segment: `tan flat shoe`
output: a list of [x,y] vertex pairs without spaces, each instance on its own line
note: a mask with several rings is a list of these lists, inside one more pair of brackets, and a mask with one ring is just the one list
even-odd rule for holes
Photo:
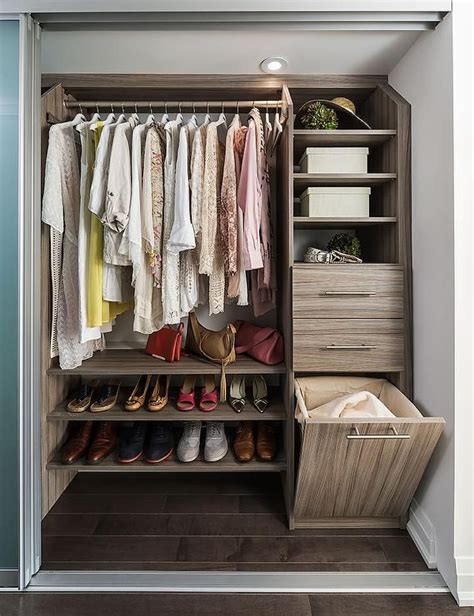
[[170,379],[170,375],[159,375],[156,380],[148,405],[148,410],[152,412],[156,412],[161,410],[165,407],[168,402],[168,395]]
[[93,394],[94,394],[94,389],[90,386],[86,384],[82,384],[78,390],[74,392],[72,396],[67,405],[67,410],[72,413],[81,413],[85,411],[90,407]]
[[111,384],[107,384],[102,386],[97,400],[92,404],[90,408],[91,412],[104,412],[110,410],[115,407],[117,403],[118,395],[120,388],[120,384],[116,385]]
[[151,378],[150,374],[145,376],[140,376],[132,393],[126,401],[125,404],[125,410],[130,412],[137,411],[145,404],[146,395],[150,384]]

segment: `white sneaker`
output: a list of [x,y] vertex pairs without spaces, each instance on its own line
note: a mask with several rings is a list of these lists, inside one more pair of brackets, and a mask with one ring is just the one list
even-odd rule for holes
[[228,451],[228,444],[224,428],[224,423],[220,422],[210,422],[207,424],[204,454],[204,459],[208,462],[216,462],[224,458]]
[[185,422],[186,423],[177,448],[177,457],[182,462],[190,462],[195,461],[199,454],[201,429],[202,422],[200,421]]

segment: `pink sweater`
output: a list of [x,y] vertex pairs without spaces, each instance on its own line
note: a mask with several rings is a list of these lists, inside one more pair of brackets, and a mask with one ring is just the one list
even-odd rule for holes
[[243,251],[243,263],[246,270],[253,270],[263,268],[263,263],[260,245],[260,232],[262,197],[257,158],[257,138],[255,121],[250,117],[248,124],[248,130],[243,158],[237,199],[239,208],[244,212],[244,222],[242,247]]

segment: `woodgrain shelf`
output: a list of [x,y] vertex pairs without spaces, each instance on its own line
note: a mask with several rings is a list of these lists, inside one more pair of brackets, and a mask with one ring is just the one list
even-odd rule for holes
[[[183,356],[179,362],[169,363],[159,360],[148,355],[142,349],[112,350],[112,349],[97,353],[79,367],[71,370],[62,370],[58,365],[48,369],[47,373],[51,375],[104,376],[120,376],[148,374],[194,374],[198,375],[207,374],[220,374],[221,370],[220,365],[202,360],[194,356]],[[272,366],[265,365],[247,356],[239,356],[238,360],[226,367],[226,374],[281,374],[287,372],[284,363]]]
[[230,406],[228,402],[220,403],[214,412],[203,412],[198,409],[184,412],[176,410],[176,392],[171,396],[170,403],[160,412],[149,412],[144,408],[134,412],[128,412],[123,409],[124,395],[122,401],[109,411],[101,413],[95,413],[88,411],[81,413],[73,413],[66,411],[67,402],[65,401],[58,405],[47,417],[47,422],[68,421],[163,421],[169,422],[194,421],[281,421],[286,420],[287,416],[281,396],[277,388],[271,388],[269,392],[270,396],[270,403],[265,413],[260,413],[251,403],[251,397],[247,395],[247,405],[241,413],[236,413]]
[[321,229],[336,228],[345,228],[368,227],[376,225],[389,224],[393,224],[397,222],[397,217],[373,217],[343,218],[315,217],[295,216],[293,219],[295,229],[306,229],[317,228]]
[[306,188],[314,186],[368,186],[372,187],[384,184],[396,180],[398,174],[394,173],[354,173],[350,174],[340,173],[293,173],[295,192],[303,192]]
[[237,461],[230,448],[228,454],[221,460],[217,462],[205,462],[201,457],[191,463],[182,463],[173,455],[163,462],[156,464],[150,464],[145,461],[139,461],[129,464],[122,464],[118,462],[114,454],[93,465],[87,464],[85,460],[81,460],[73,464],[67,465],[62,464],[59,459],[54,458],[46,465],[47,471],[62,471],[66,472],[73,471],[92,473],[108,472],[129,473],[164,473],[169,472],[182,473],[251,472],[279,472],[285,469],[285,463],[283,457],[278,457],[272,462],[263,462],[257,459],[246,463],[242,463]]
[[295,160],[299,160],[304,151],[308,147],[341,147],[352,146],[371,147],[378,146],[388,141],[397,135],[397,131],[393,129],[380,130],[376,129],[371,130],[367,129],[347,130],[320,130],[294,129],[294,142]]

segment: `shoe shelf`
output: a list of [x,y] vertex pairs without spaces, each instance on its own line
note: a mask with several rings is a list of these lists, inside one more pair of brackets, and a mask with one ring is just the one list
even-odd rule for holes
[[204,413],[197,408],[191,411],[182,412],[177,410],[175,404],[177,395],[171,395],[171,400],[160,412],[150,412],[145,408],[132,412],[124,411],[124,404],[126,395],[122,396],[118,404],[109,411],[99,413],[88,411],[80,413],[72,413],[67,410],[67,401],[64,401],[48,414],[47,422],[84,421],[161,421],[171,422],[196,421],[284,421],[287,417],[282,398],[278,388],[270,388],[269,393],[270,403],[265,412],[261,413],[252,405],[250,396],[247,397],[247,405],[241,413],[236,413],[230,406],[228,402],[220,403],[214,411]]
[[[149,374],[194,374],[198,375],[209,374],[220,374],[221,369],[219,364],[206,361],[194,356],[183,356],[179,362],[171,363],[159,360],[146,354],[143,349],[111,349],[97,353],[77,368],[69,370],[63,370],[57,365],[48,369],[47,374],[52,375],[105,376],[123,376]],[[272,366],[265,365],[247,356],[239,356],[236,362],[228,365],[225,369],[226,374],[279,374],[286,373],[286,368],[284,363]]]
[[54,458],[46,465],[47,471],[52,471],[104,472],[142,472],[146,473],[155,472],[194,472],[198,473],[205,472],[279,472],[286,469],[284,457],[280,456],[271,462],[266,462],[255,459],[253,461],[244,463],[237,461],[231,449],[222,460],[215,462],[205,462],[201,456],[192,463],[183,463],[178,461],[174,454],[164,461],[156,464],[151,464],[141,460],[128,464],[119,463],[114,454],[95,464],[88,464],[84,459],[72,464],[64,465],[58,458]]

